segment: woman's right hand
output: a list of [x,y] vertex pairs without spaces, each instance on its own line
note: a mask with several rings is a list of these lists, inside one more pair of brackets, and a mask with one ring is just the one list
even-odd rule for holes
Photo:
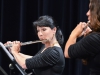
[[74,29],[71,33],[71,35],[70,36],[78,38],[79,37],[83,35],[84,33],[83,34],[84,28],[88,25],[84,22],[80,22]]
[[79,38],[77,37],[85,36],[92,31],[88,25],[88,24],[84,22],[80,22],[74,29],[71,34],[71,36],[75,37]]
[[88,25],[87,27],[84,31],[84,34],[83,35],[85,36],[91,32],[93,31],[91,29]]

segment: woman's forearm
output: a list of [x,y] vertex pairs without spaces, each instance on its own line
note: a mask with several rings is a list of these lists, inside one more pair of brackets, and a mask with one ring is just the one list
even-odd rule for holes
[[68,50],[69,46],[76,43],[77,37],[73,36],[70,36],[67,42],[66,43],[65,47],[64,54],[66,58],[69,58]]
[[33,57],[31,56],[25,55],[21,53],[13,52],[12,53],[16,61],[23,69],[27,69],[25,61],[26,61],[26,59]]
[[33,56],[28,55],[21,53],[19,53],[22,57],[27,58],[32,58]]

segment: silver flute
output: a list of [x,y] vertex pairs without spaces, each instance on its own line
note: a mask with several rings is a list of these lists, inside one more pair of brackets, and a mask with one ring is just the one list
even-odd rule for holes
[[89,28],[90,22],[91,21],[87,21],[87,26],[84,28],[83,29],[84,32],[87,28],[88,26]]
[[[32,44],[36,43],[45,42],[48,40],[38,40],[36,41],[30,41],[21,43],[21,46]],[[12,44],[8,44],[10,45],[5,45],[6,48],[11,47],[12,47]]]

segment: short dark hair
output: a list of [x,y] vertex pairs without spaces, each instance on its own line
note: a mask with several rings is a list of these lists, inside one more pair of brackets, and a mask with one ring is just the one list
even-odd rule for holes
[[34,27],[37,28],[37,26],[42,27],[50,27],[52,30],[55,26],[57,29],[56,34],[56,38],[60,45],[62,45],[64,41],[64,39],[61,29],[57,26],[57,22],[53,19],[53,17],[46,15],[45,16],[41,16],[37,19],[39,20],[34,21],[33,24]]

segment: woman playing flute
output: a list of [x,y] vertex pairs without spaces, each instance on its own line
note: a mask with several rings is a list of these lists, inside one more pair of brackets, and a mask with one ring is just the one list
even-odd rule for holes
[[10,47],[10,50],[18,64],[23,68],[26,69],[34,69],[35,74],[38,75],[62,75],[63,69],[64,71],[65,61],[62,48],[61,49],[61,44],[62,46],[64,39],[61,31],[58,27],[57,29],[55,22],[51,16],[40,16],[42,17],[38,17],[40,18],[34,22],[33,23],[33,24],[36,29],[38,37],[41,41],[46,40],[48,41],[42,42],[44,44],[44,48],[43,46],[40,51],[34,56],[30,56],[23,54],[19,52],[20,50],[20,45],[21,43],[19,41],[7,42],[7,44],[12,44],[12,47]]

